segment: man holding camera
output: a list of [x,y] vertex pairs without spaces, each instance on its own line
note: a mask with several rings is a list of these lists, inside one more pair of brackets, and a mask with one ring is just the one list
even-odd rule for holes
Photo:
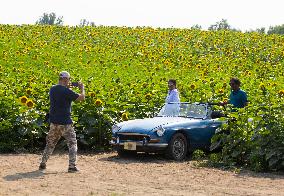
[[46,169],[46,163],[49,157],[52,153],[57,143],[62,136],[67,140],[68,147],[69,151],[69,165],[68,172],[76,172],[80,170],[76,167],[77,147],[76,133],[72,125],[73,123],[71,117],[71,105],[72,101],[83,101],[85,98],[85,94],[84,87],[83,83],[79,82],[77,84],[80,90],[80,94],[78,94],[69,88],[70,86],[70,75],[67,71],[62,71],[59,75],[59,81],[57,85],[52,86],[49,93],[50,101],[50,108],[49,115],[50,129],[48,134],[46,138],[46,146],[43,153],[42,160],[39,167],[40,170]]
[[[234,108],[243,108],[248,105],[248,100],[246,92],[240,89],[241,82],[238,78],[234,77],[230,79],[231,93],[229,97],[229,101],[227,102],[222,102],[220,105],[232,104]],[[232,110],[235,111],[235,110],[236,109]]]

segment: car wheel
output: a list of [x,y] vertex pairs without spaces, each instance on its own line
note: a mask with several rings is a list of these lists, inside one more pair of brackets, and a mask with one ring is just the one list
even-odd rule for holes
[[176,133],[171,139],[169,143],[169,145],[166,152],[167,157],[173,159],[177,161],[181,161],[182,160],[186,157],[187,151],[187,142],[186,138],[183,134],[179,133]]
[[137,155],[137,151],[132,151],[120,149],[118,150],[117,151],[117,152],[120,157],[132,157]]

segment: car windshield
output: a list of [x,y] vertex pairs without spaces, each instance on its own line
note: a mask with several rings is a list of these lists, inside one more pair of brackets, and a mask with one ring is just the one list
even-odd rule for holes
[[206,118],[207,114],[207,106],[206,104],[192,103],[166,103],[162,108],[158,114],[157,116],[165,117],[166,116],[188,117],[189,118]]

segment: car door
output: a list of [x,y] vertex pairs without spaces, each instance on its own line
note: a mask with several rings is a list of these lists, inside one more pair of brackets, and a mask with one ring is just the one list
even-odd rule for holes
[[211,139],[214,134],[216,129],[220,126],[220,122],[214,119],[206,119],[204,120],[200,120],[199,124],[194,129],[190,130],[189,136],[190,138],[191,147],[195,149],[209,149],[211,143]]

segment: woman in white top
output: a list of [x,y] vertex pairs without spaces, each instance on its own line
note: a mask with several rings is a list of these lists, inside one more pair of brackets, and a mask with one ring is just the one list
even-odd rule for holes
[[168,94],[165,101],[166,103],[175,102],[180,102],[179,93],[176,87],[176,80],[174,79],[169,79],[168,81],[168,85],[169,91],[168,89]]

